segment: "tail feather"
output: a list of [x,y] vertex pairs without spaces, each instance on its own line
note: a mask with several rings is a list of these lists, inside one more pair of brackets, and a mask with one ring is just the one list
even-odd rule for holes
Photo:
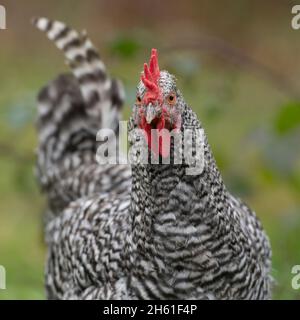
[[110,78],[102,61],[98,52],[85,32],[80,33],[61,22],[57,21],[52,21],[44,17],[33,19],[33,24],[40,30],[46,33],[47,37],[64,53],[67,62],[71,68],[74,76],[77,78],[84,101],[87,114],[100,120],[101,127],[109,127],[113,129],[117,129],[117,124],[120,117],[120,110],[124,102],[124,90],[121,82]]
[[82,154],[87,152],[93,156],[96,151],[96,134],[99,129],[99,125],[97,120],[87,115],[85,109],[83,98],[78,86],[78,81],[71,75],[61,75],[40,91],[38,98],[38,121],[39,141],[38,160],[41,170],[47,174],[50,167],[56,166],[58,162],[67,157],[75,152]]
[[112,128],[118,135],[118,125],[124,98],[124,92],[121,82],[110,78],[102,61],[97,51],[85,32],[80,33],[61,22],[50,20],[46,18],[36,18],[31,22],[40,30],[44,32],[51,41],[63,52],[68,63],[71,67],[73,75],[60,75],[41,90],[38,99],[38,129],[39,133],[38,164],[37,169],[42,185],[46,186],[52,171],[57,169],[61,164],[61,162],[69,159],[83,156],[89,159],[94,159],[99,142],[95,141],[97,132],[100,128]]

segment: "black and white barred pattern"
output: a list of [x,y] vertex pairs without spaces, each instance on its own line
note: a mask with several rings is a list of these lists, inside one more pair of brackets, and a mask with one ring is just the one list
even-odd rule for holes
[[[42,90],[39,96],[39,116],[38,120],[39,140],[37,173],[43,190],[47,194],[49,207],[45,228],[48,248],[48,258],[46,272],[46,285],[48,298],[57,299],[269,299],[271,295],[271,251],[269,242],[256,215],[244,204],[226,190],[205,136],[204,159],[204,171],[198,175],[185,175],[186,165],[164,164],[155,165],[147,164],[99,166],[95,161],[96,143],[96,133],[99,128],[109,126],[117,131],[117,124],[123,100],[123,94],[119,82],[110,79],[96,50],[85,34],[80,34],[61,23],[42,18],[35,20],[35,25],[46,33],[64,53],[72,68],[74,74],[61,76]],[[202,129],[201,124],[176,87],[175,79],[168,72],[162,72],[159,84],[164,94],[175,91],[177,98],[176,111],[182,118],[181,132],[188,128]],[[138,113],[135,105],[129,124],[132,145],[138,139],[134,133]],[[145,90],[141,82],[138,87],[138,94],[144,96]]]

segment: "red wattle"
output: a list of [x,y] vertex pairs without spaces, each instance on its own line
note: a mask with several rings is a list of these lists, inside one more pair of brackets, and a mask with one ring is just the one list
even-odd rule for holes
[[[156,128],[152,128],[153,127],[151,125],[147,123],[145,117],[142,117],[140,128],[144,130],[145,137],[149,148],[153,152],[155,156],[161,155],[164,159],[165,158],[169,157],[170,151],[170,134],[168,130],[162,130],[165,129],[165,121],[164,117],[161,117],[157,123]],[[154,130],[158,130],[158,132],[153,132],[153,135],[154,141],[152,141],[151,132],[152,129]],[[159,133],[159,138],[154,139],[157,133]]]

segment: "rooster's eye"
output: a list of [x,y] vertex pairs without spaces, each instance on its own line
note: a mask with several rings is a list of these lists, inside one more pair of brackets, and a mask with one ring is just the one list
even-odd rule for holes
[[174,105],[176,101],[176,95],[172,93],[173,94],[169,94],[167,98],[167,101],[170,105]]
[[136,99],[136,103],[137,105],[141,105],[142,99],[140,96],[137,96]]

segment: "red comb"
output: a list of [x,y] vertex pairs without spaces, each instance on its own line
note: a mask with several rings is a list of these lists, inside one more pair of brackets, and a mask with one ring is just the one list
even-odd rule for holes
[[149,67],[145,62],[144,67],[144,72],[141,77],[141,79],[145,86],[147,90],[147,91],[143,99],[146,104],[152,101],[154,101],[160,99],[160,90],[158,85],[158,81],[160,76],[160,72],[158,62],[158,58],[157,51],[156,49],[152,49],[151,53],[151,57],[149,63]]

